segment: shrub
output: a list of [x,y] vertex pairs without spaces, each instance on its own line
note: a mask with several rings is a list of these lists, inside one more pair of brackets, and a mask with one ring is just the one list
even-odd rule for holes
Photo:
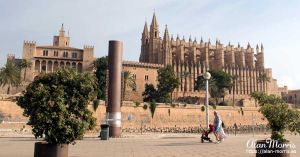
[[240,112],[242,115],[243,116],[244,116],[244,112],[242,107],[240,107]]
[[271,138],[277,140],[282,141],[286,141],[284,138],[284,132],[288,130],[289,131],[296,134],[300,132],[300,113],[298,110],[289,108],[287,104],[280,98],[274,95],[268,95],[264,93],[260,92],[256,92],[251,95],[256,101],[258,101],[261,106],[260,111],[268,121],[268,125],[269,125],[272,131]]
[[72,70],[66,69],[62,69],[54,73],[42,74],[36,77],[33,82],[28,85],[22,96],[17,99],[17,104],[24,109],[23,115],[29,118],[28,125],[32,126],[32,132],[36,138],[44,138],[49,144],[75,144],[75,140],[82,139],[84,132],[95,127],[96,121],[91,112],[87,109],[88,103],[95,98],[97,85],[94,76],[90,74],[83,74],[79,73],[77,74]]
[[204,112],[205,111],[205,107],[203,106],[201,106],[201,111]]
[[96,99],[94,100],[93,101],[93,110],[96,111],[100,103],[101,102],[97,99]]
[[227,102],[221,102],[217,105],[222,106],[228,106]]
[[156,102],[151,102],[149,106],[149,107],[151,114],[151,115],[153,119],[154,115],[157,105]]
[[144,104],[143,107],[144,110],[147,110],[148,109],[148,105],[146,104]]
[[141,103],[137,101],[135,103],[134,101],[135,107],[139,107]]
[[4,114],[0,109],[0,122],[1,124],[4,118],[5,118]]
[[174,108],[176,107],[176,104],[172,103],[171,102],[171,107]]

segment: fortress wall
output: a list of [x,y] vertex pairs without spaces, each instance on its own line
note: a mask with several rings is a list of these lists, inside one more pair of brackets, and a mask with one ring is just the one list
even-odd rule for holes
[[[199,126],[199,124],[205,125],[205,112],[201,112],[200,106],[188,105],[184,106],[184,105],[177,106],[174,108],[161,104],[156,108],[155,114],[153,120],[151,117],[150,109],[144,110],[142,102],[139,107],[134,107],[134,104],[131,102],[127,102],[121,107],[122,115],[122,128],[140,128],[141,124],[147,127],[174,127],[176,124],[176,127],[194,127]],[[266,124],[267,122],[263,117],[258,111],[258,108],[252,107],[244,107],[244,116],[239,112],[240,108],[238,107],[234,108],[230,106],[218,106],[217,109],[220,115],[226,126],[230,126],[235,123],[245,125],[251,125],[254,121],[254,124]],[[7,116],[9,116],[10,120],[19,121],[23,121],[23,124],[0,124],[0,128],[11,128],[20,129],[27,122],[27,118],[22,116],[22,109],[15,104],[15,102],[5,101],[0,101],[0,110]],[[105,115],[105,107],[102,101],[97,110],[98,111],[93,111],[92,106],[93,105],[89,105],[89,109],[92,111],[95,118],[97,118],[97,123],[98,125],[104,121]],[[213,110],[214,109],[210,108],[210,122],[213,123]],[[128,120],[130,116],[131,114],[132,120]],[[252,115],[253,113],[254,120],[252,120]],[[170,115],[168,114],[170,109]]]

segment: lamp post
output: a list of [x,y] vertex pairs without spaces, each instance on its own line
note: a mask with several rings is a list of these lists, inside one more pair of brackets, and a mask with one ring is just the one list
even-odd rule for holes
[[203,75],[203,76],[206,81],[206,125],[208,129],[209,127],[209,105],[208,90],[208,81],[211,77],[211,74],[209,72],[205,72]]

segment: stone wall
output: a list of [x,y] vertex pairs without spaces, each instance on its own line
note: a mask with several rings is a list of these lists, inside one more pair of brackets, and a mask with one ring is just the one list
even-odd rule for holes
[[[141,127],[141,125],[144,127],[158,128],[167,127],[198,127],[200,123],[201,125],[205,125],[205,112],[201,112],[200,106],[190,105],[180,105],[173,108],[169,106],[163,104],[159,104],[152,120],[149,109],[145,110],[143,108],[143,102],[137,107],[131,102],[125,102],[121,108],[122,114],[122,128],[126,128],[137,129]],[[252,107],[244,107],[243,109],[244,115],[242,115],[239,107],[234,108],[229,106],[217,106],[217,110],[219,113],[226,126],[231,126],[235,123],[243,125],[260,124],[266,124],[267,122],[263,117],[258,111],[258,108]],[[27,118],[22,116],[22,109],[15,104],[15,102],[7,101],[0,101],[0,110],[8,117],[8,121],[15,121],[24,122],[23,124],[17,125],[11,125],[11,127],[22,127],[27,122]],[[96,111],[93,111],[92,106],[93,105],[89,105],[89,109],[93,112],[93,116],[97,118],[97,124],[103,123],[105,118],[105,109],[104,102],[101,103]],[[213,123],[213,110],[214,109],[210,108],[210,123]],[[6,127],[10,127],[8,124],[0,124],[0,128]],[[252,114],[254,119],[252,121]]]

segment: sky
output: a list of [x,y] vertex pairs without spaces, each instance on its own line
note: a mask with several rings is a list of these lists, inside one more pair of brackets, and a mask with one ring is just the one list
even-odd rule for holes
[[38,45],[51,45],[53,36],[58,34],[58,30],[63,22],[65,30],[69,32],[71,39],[70,43],[72,47],[83,48],[83,45],[94,45],[94,51],[95,57],[100,57],[108,54],[108,40],[121,40],[124,44],[124,59],[138,61],[141,43],[141,35],[145,21],[150,24],[152,17],[154,11],[159,22],[161,37],[167,23],[169,32],[175,36],[183,37],[187,40],[189,36],[195,37],[199,40],[202,36],[204,41],[212,40],[213,44],[217,38],[224,44],[230,43],[235,45],[239,42],[241,46],[246,47],[248,42],[254,47],[258,44],[263,43],[265,54],[265,67],[272,68],[273,74],[273,78],[277,79],[279,86],[287,85],[291,89],[300,89],[300,49],[300,0],[294,0],[217,0],[125,0],[33,0],[0,0],[0,67],[5,64],[7,54],[14,54],[19,58],[22,53],[22,46],[24,40],[36,41]]

